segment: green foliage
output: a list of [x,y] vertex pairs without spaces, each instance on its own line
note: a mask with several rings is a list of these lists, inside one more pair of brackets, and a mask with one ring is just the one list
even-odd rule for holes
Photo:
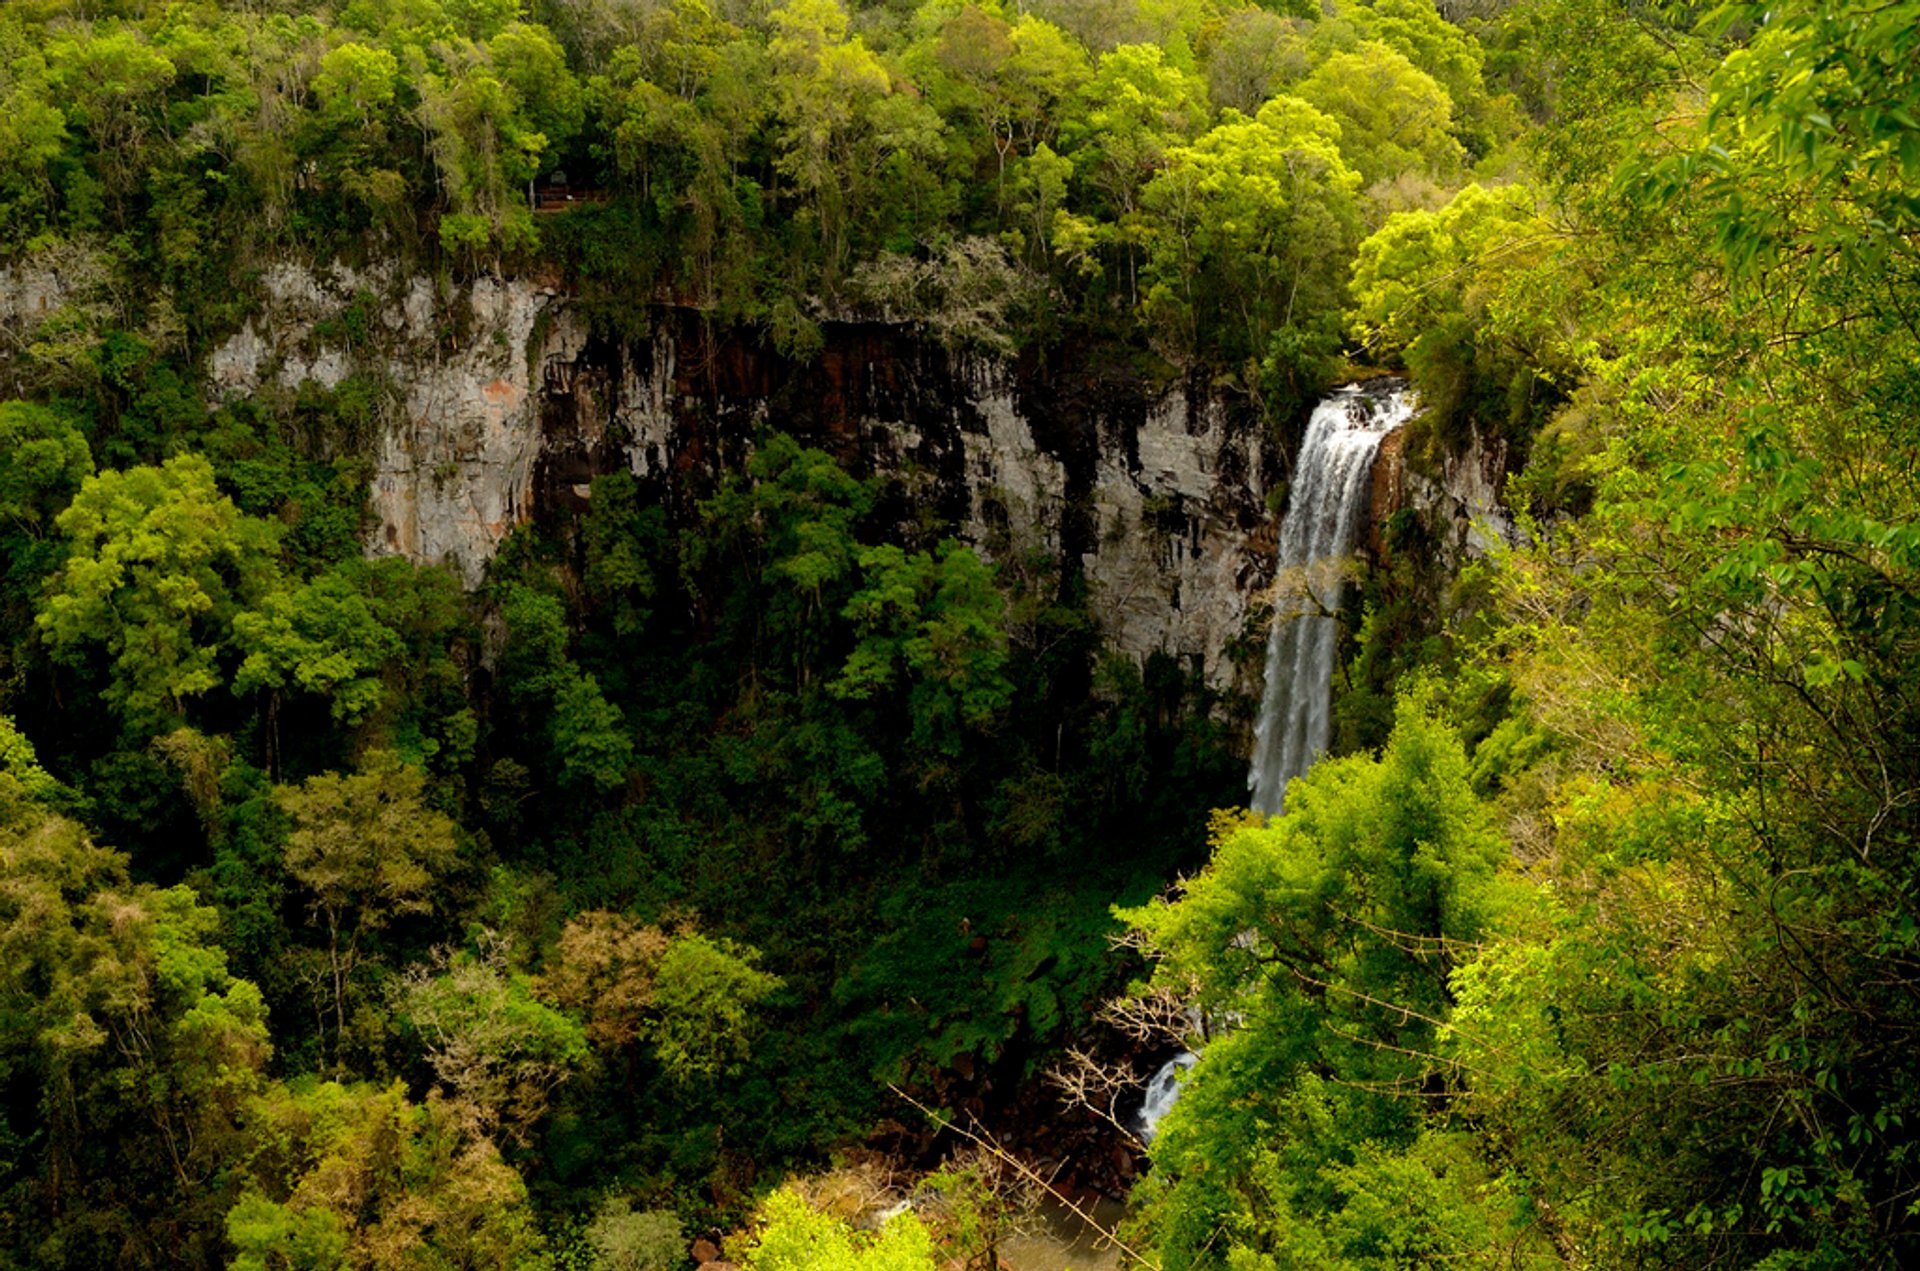
[[348,568],[328,572],[295,589],[266,596],[260,608],[235,615],[234,638],[245,654],[233,681],[235,692],[296,689],[329,698],[332,715],[345,724],[359,723],[378,707],[385,691],[380,676],[387,662],[400,656],[401,637],[380,622],[353,575],[362,572]]
[[60,791],[59,784],[40,766],[33,745],[18,729],[10,717],[0,714],[0,773],[17,782],[21,793],[27,798],[44,803]]
[[234,619],[278,586],[277,536],[272,525],[246,516],[215,488],[213,468],[202,457],[182,456],[160,467],[101,473],[87,479],[55,524],[69,543],[69,555],[40,611],[39,626],[54,656],[70,665],[89,669],[102,654],[106,663],[105,700],[118,711],[129,730],[153,729],[181,716],[189,701],[224,685],[223,657],[232,647]]
[[1062,139],[1080,177],[1104,195],[1109,215],[1118,221],[1123,234],[1129,231],[1127,216],[1137,209],[1140,192],[1153,172],[1164,164],[1167,151],[1197,133],[1205,117],[1203,86],[1191,74],[1168,62],[1161,47],[1141,44],[1120,46],[1100,58],[1094,74],[1081,91],[1081,110],[1064,121]]
[[853,1232],[846,1224],[816,1211],[792,1191],[780,1190],[768,1197],[758,1213],[760,1228],[742,1263],[750,1271],[929,1271],[936,1265],[933,1244],[924,1226],[911,1214],[900,1215],[875,1234]]
[[[1012,349],[1064,326],[1139,336],[1144,190],[1179,148],[1218,124],[1210,97],[1251,117],[1275,91],[1303,92],[1341,120],[1346,158],[1370,183],[1456,167],[1456,133],[1476,157],[1497,152],[1513,129],[1501,101],[1484,90],[1479,44],[1422,0],[1393,0],[1332,15],[1304,5],[1279,13],[1198,3],[1097,6],[1060,2],[1043,14],[944,4],[880,14],[824,0],[740,10],[689,2],[655,6],[462,3],[329,5],[295,15],[217,3],[165,17],[143,2],[101,17],[82,34],[33,9],[7,26],[9,130],[0,146],[0,193],[12,249],[49,250],[62,239],[117,235],[113,268],[123,283],[165,283],[136,313],[75,308],[48,327],[69,323],[106,421],[141,424],[195,402],[190,367],[247,313],[228,280],[256,267],[259,249],[359,258],[366,247],[466,274],[562,259],[593,311],[631,321],[633,297],[690,299],[728,318],[764,324],[784,351],[809,355],[823,303],[850,299],[937,324],[974,307],[965,299],[987,283],[1020,300],[959,324],[967,343]],[[593,195],[561,218],[535,215],[536,182],[559,177]],[[933,279],[940,302],[893,306],[875,272]],[[1245,373],[1249,351],[1235,335],[1216,347],[1208,334],[1180,353]],[[998,242],[1026,268],[976,268]],[[1034,303],[1065,281],[1064,305]]]
[[990,570],[973,551],[949,539],[934,553],[908,555],[892,545],[863,549],[858,560],[865,585],[848,600],[844,613],[860,638],[831,688],[836,695],[863,701],[907,682],[912,685],[909,709],[915,746],[957,758],[963,745],[963,730],[984,733],[1005,713],[1014,688],[1005,673],[1007,653],[1003,620],[1004,602]]
[[687,1244],[680,1219],[669,1210],[634,1210],[626,1197],[610,1197],[601,1204],[587,1230],[586,1239],[593,1252],[595,1271],[674,1271],[685,1259]]
[[526,704],[532,717],[544,716],[557,778],[564,786],[606,792],[623,782],[632,760],[632,743],[619,710],[605,699],[594,676],[577,668],[569,655],[565,608],[559,599],[520,584],[509,585],[503,606],[509,644],[501,673],[510,695]]
[[[217,1246],[207,1210],[224,1204],[232,1168],[245,1145],[235,1117],[261,1083],[269,1046],[265,1005],[255,986],[228,974],[226,955],[215,942],[217,919],[187,888],[131,883],[124,855],[92,843],[82,828],[35,802],[14,774],[0,773],[0,1029],[0,1064],[23,1100],[9,1106],[3,1184],[28,1240],[39,1242],[46,1265],[85,1266],[134,1248],[142,1264],[156,1262],[158,1249],[209,1258]],[[184,1221],[190,1234],[184,1251],[167,1229]],[[29,1137],[25,1116],[39,1124]]]
[[1409,171],[1444,179],[1457,169],[1465,155],[1451,131],[1453,104],[1444,87],[1389,45],[1365,41],[1353,51],[1333,54],[1296,88],[1301,98],[1339,122],[1344,154],[1365,183],[1370,185]]
[[355,976],[370,955],[367,939],[399,916],[431,910],[431,886],[456,863],[457,845],[454,822],[424,803],[425,775],[387,752],[373,752],[357,774],[319,774],[297,787],[276,787],[274,799],[289,821],[284,860],[286,870],[306,894],[310,912],[326,935],[326,972],[316,997],[332,1007],[336,1062],[347,1035],[347,1009]]
[[[1553,230],[1542,217],[1536,193],[1521,184],[1488,189],[1470,183],[1441,209],[1396,212],[1360,246],[1353,274],[1354,329],[1371,353],[1402,356],[1423,399],[1422,433],[1441,442],[1457,441],[1467,424],[1492,425],[1515,439],[1529,438],[1550,395],[1530,392],[1535,381],[1569,378],[1572,369],[1556,340],[1551,290],[1535,285],[1545,272]],[[1515,382],[1530,390],[1516,402],[1511,391]]]
[[1288,811],[1268,825],[1222,817],[1213,861],[1173,899],[1123,913],[1155,959],[1154,980],[1219,1025],[1154,1143],[1155,1175],[1144,1219],[1169,1267],[1207,1266],[1212,1248],[1248,1263],[1380,1266],[1474,1254],[1507,1220],[1480,1190],[1470,1156],[1423,1131],[1418,1101],[1395,1096],[1444,1089],[1444,1064],[1436,1051],[1451,1003],[1449,976],[1512,901],[1495,872],[1505,849],[1469,784],[1466,758],[1453,732],[1408,698],[1382,756],[1326,760],[1289,787]]
[[[1920,534],[1916,534],[1916,16],[1911,3],[1648,8],[1591,0],[1439,8],[1420,0],[1238,10],[1201,3],[883,6],[371,0],[313,6],[45,1],[0,12],[0,243],[11,306],[0,376],[0,599],[0,1261],[27,1266],[547,1266],[549,1230],[572,1257],[635,1267],[682,1261],[680,1213],[710,1229],[741,1221],[747,1183],[865,1136],[884,1112],[874,1076],[946,1084],[969,1059],[1033,1075],[1128,966],[1108,954],[1114,900],[1211,1035],[1137,1194],[1142,1239],[1162,1266],[1895,1266],[1915,1261],[1915,1035]],[[563,283],[603,337],[644,334],[653,302],[696,306],[720,339],[758,338],[862,392],[849,319],[913,323],[959,360],[1016,354],[1028,367],[1146,365],[1260,399],[1277,435],[1349,356],[1404,366],[1425,403],[1404,453],[1427,476],[1504,456],[1517,545],[1446,587],[1458,526],[1403,510],[1379,529],[1338,707],[1338,748],[1272,825],[1225,823],[1213,864],[1167,903],[1142,904],[1190,860],[1201,810],[1239,795],[1241,708],[1166,659],[1101,658],[1081,562],[950,539],[949,466],[866,475],[833,411],[801,412],[818,445],[715,425],[653,476],[609,475],[505,544],[477,596],[448,571],[362,557],[369,456],[398,416],[377,282],[308,332],[354,367],[334,388],[277,383],[209,411],[208,355],[261,309],[265,269],[332,258],[460,286],[480,272]],[[776,1192],[743,1258],[756,1267],[930,1265],[932,1242],[912,1222],[871,1237]],[[1066,420],[1067,527],[1106,432]],[[565,173],[572,210],[535,215],[536,185]],[[702,363],[718,400],[738,390],[725,357]],[[467,338],[459,310],[436,314],[436,348]]]
[[1297,334],[1326,354],[1333,346],[1324,315],[1336,304],[1359,219],[1355,197],[1361,180],[1341,157],[1341,126],[1302,100],[1284,96],[1268,101],[1251,121],[1235,112],[1192,145],[1169,150],[1166,167],[1144,190],[1141,203],[1153,216],[1147,229],[1146,310],[1167,324],[1186,348],[1214,347],[1249,357],[1265,353],[1276,336]]
[[591,486],[591,504],[581,530],[586,555],[582,581],[595,604],[609,608],[609,623],[616,637],[631,638],[643,632],[660,585],[655,573],[655,560],[662,549],[667,530],[664,510],[654,505],[642,506],[638,485],[631,474],[625,471],[595,478]]
[[875,1075],[890,1081],[906,1079],[922,1066],[941,1067],[968,1055],[994,1061],[1021,1036],[1044,1037],[1079,1023],[1082,1005],[1095,997],[1113,972],[1102,951],[1114,928],[1107,908],[1116,894],[1132,899],[1150,893],[1155,880],[1145,876],[1117,889],[1011,882],[957,882],[935,891],[906,892],[885,901],[880,914],[887,933],[868,949],[835,988],[836,996],[855,1021],[853,1032],[876,1057]]
[[545,1111],[548,1094],[588,1059],[587,1033],[578,1022],[536,999],[532,978],[512,968],[499,937],[483,931],[477,953],[442,951],[431,963],[416,965],[395,983],[391,997],[396,1022],[420,1044],[441,1088],[471,1105],[477,1118],[490,1128],[497,1125],[522,1142]]
[[758,951],[687,930],[668,938],[660,930],[605,911],[589,911],[569,921],[556,943],[553,961],[541,980],[542,991],[559,1004],[580,1013],[586,1019],[586,1037],[596,1045],[618,1051],[644,1041],[667,1076],[677,1083],[711,1082],[729,1073],[748,1054],[756,1023],[753,1011],[782,985],[779,978],[757,969]]
[[68,504],[94,469],[86,438],[75,421],[58,409],[21,402],[0,403],[0,514],[15,531],[36,535]]
[[658,962],[653,989],[660,1017],[651,1034],[654,1051],[665,1072],[674,1080],[716,1079],[746,1055],[750,1036],[750,1010],[781,986],[780,978],[755,969],[756,952],[695,934],[686,934],[671,942]]
[[[1460,1067],[1459,1108],[1498,1142],[1515,1194],[1549,1219],[1557,1242],[1601,1264],[1895,1265],[1909,1258],[1907,1122],[1906,1012],[1881,994],[1908,979],[1912,816],[1885,791],[1910,785],[1911,700],[1880,687],[1911,679],[1912,331],[1899,290],[1911,277],[1912,123],[1899,117],[1913,90],[1891,11],[1828,7],[1724,8],[1694,30],[1615,22],[1612,8],[1565,3],[1513,24],[1508,38],[1565,41],[1559,67],[1527,90],[1555,111],[1536,148],[1554,204],[1467,189],[1443,210],[1393,218],[1363,250],[1356,291],[1363,321],[1383,345],[1406,343],[1408,364],[1443,409],[1532,442],[1531,461],[1508,497],[1531,506],[1521,550],[1496,552],[1481,673],[1511,696],[1474,754],[1474,786],[1499,801],[1530,879],[1503,932],[1454,971],[1456,1010],[1443,1049]],[[1570,390],[1536,437],[1519,378],[1540,373]]]
[[257,1146],[246,1173],[247,1190],[226,1214],[226,1233],[237,1254],[231,1266],[244,1269],[350,1268],[354,1271],[393,1271],[412,1266],[494,1266],[529,1271],[551,1266],[544,1240],[530,1219],[526,1185],[489,1140],[474,1133],[469,1109],[431,1094],[423,1104],[409,1100],[402,1089],[308,1081],[271,1087],[247,1107],[247,1120]]

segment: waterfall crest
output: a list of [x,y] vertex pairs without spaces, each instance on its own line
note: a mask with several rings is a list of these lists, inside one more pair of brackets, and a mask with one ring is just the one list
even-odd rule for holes
[[1281,812],[1286,784],[1328,747],[1330,699],[1338,613],[1356,526],[1369,498],[1372,461],[1381,440],[1412,415],[1413,398],[1403,385],[1387,389],[1356,385],[1336,391],[1314,409],[1300,453],[1279,539],[1274,618],[1269,640],[1264,691],[1249,782],[1252,810],[1269,815]]

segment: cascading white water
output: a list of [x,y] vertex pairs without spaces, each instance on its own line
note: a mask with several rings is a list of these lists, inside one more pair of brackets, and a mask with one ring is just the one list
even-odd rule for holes
[[1159,1123],[1174,1104],[1180,1093],[1180,1074],[1198,1063],[1198,1056],[1190,1052],[1182,1052],[1165,1063],[1147,1084],[1144,1100],[1138,1115],[1138,1133],[1142,1142],[1150,1144],[1155,1136]]
[[1298,460],[1279,539],[1275,610],[1268,648],[1265,685],[1249,782],[1252,810],[1269,815],[1281,812],[1286,785],[1327,748],[1330,730],[1330,704],[1338,609],[1357,523],[1368,500],[1372,462],[1381,440],[1407,420],[1413,409],[1412,395],[1402,386],[1386,389],[1355,386],[1336,391],[1314,409]]

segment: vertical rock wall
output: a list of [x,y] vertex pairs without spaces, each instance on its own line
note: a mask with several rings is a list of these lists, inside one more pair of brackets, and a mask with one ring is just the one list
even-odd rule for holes
[[1467,446],[1440,458],[1436,467],[1419,468],[1407,462],[1405,430],[1388,436],[1378,453],[1373,474],[1371,518],[1374,552],[1380,551],[1379,530],[1389,516],[1403,508],[1418,512],[1439,536],[1440,558],[1448,572],[1456,571],[1467,561],[1484,556],[1495,542],[1515,542],[1516,526],[1499,496],[1509,468],[1508,447],[1502,439],[1484,437],[1477,428],[1470,432]]
[[[637,313],[648,333],[616,340],[597,333],[562,293],[532,280],[481,280],[456,288],[396,272],[278,263],[260,273],[258,311],[206,357],[210,393],[222,399],[370,376],[386,390],[370,500],[377,520],[367,550],[451,565],[472,586],[514,525],[582,505],[595,475],[626,467],[680,520],[724,474],[743,465],[759,432],[773,427],[831,451],[856,472],[885,476],[890,506],[906,524],[930,510],[987,553],[1041,550],[1090,583],[1091,603],[1113,647],[1137,659],[1163,651],[1202,671],[1213,686],[1257,692],[1262,635],[1249,611],[1272,579],[1275,527],[1265,496],[1284,476],[1284,457],[1250,405],[1203,383],[1152,384],[1131,368],[1098,365],[1095,350],[1054,350],[1046,361],[955,354],[901,326],[852,322],[825,323],[825,348],[806,363],[787,361],[747,332],[715,329],[691,311]],[[1488,525],[1503,533],[1496,495],[1505,457],[1478,446],[1434,479],[1390,469],[1375,514],[1406,504],[1443,509],[1466,552]],[[0,338],[23,350],[49,315],[88,301],[85,258],[0,269]],[[23,360],[0,346],[0,379],[17,392]]]
[[926,507],[960,527],[962,537],[986,552],[1044,550],[1092,583],[1093,604],[1114,647],[1140,660],[1157,650],[1180,657],[1222,689],[1237,684],[1229,646],[1247,636],[1248,599],[1267,582],[1273,567],[1254,540],[1269,517],[1263,495],[1277,457],[1253,413],[1192,385],[1159,391],[1068,363],[1041,364],[953,354],[899,326],[828,323],[825,349],[807,364],[792,363],[738,333],[716,334],[689,313],[662,313],[648,338],[616,342],[592,339],[576,354],[547,359],[542,398],[542,473],[536,497],[548,507],[584,497],[592,476],[623,463],[677,513],[746,459],[757,431],[772,426],[829,450],[858,473],[883,475],[904,520]]
[[[290,391],[308,383],[333,390],[353,374],[374,375],[389,388],[376,455],[370,502],[379,521],[368,550],[454,566],[470,585],[477,584],[501,539],[534,512],[533,477],[542,446],[539,401],[542,366],[565,358],[583,342],[583,330],[567,318],[553,291],[530,283],[481,279],[444,302],[428,279],[336,267],[322,271],[284,264],[268,268],[260,279],[264,306],[207,359],[212,392],[223,399],[251,394],[270,384]],[[359,305],[374,325],[350,347],[340,333],[342,315]]]

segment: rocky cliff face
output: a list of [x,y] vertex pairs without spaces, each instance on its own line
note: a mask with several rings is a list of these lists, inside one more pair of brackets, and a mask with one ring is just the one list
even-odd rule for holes
[[[1111,646],[1139,660],[1159,650],[1201,670],[1213,686],[1259,692],[1258,598],[1271,581],[1275,527],[1264,496],[1284,475],[1284,458],[1251,407],[1199,382],[1156,386],[1129,369],[1096,364],[1085,350],[1054,351],[1046,363],[952,353],[898,325],[827,323],[824,350],[804,363],[787,360],[745,333],[712,329],[696,313],[660,309],[632,315],[642,334],[616,339],[597,333],[563,293],[532,280],[480,280],[456,289],[390,272],[276,264],[260,275],[260,309],[207,355],[206,372],[216,398],[373,375],[391,387],[370,496],[377,522],[367,549],[455,567],[471,586],[514,526],[580,504],[594,476],[626,466],[678,517],[748,456],[757,430],[770,425],[831,451],[858,473],[884,475],[903,520],[929,508],[988,554],[1041,549],[1085,579]],[[49,318],[92,302],[84,260],[0,270],[0,332],[19,350]],[[1479,533],[1472,513],[1492,509],[1498,456],[1478,455],[1435,482],[1392,474],[1393,499],[1442,508],[1463,537]],[[348,341],[349,312],[364,329]]]
[[1417,470],[1407,462],[1405,430],[1388,435],[1377,453],[1372,481],[1370,519],[1373,552],[1381,551],[1380,528],[1391,514],[1407,508],[1419,513],[1438,536],[1439,557],[1445,571],[1456,571],[1468,561],[1484,556],[1495,542],[1515,542],[1516,528],[1499,495],[1509,469],[1508,448],[1503,440],[1485,437],[1474,428],[1464,449],[1441,456],[1435,469]]
[[1086,577],[1111,645],[1137,659],[1164,650],[1199,668],[1220,688],[1236,684],[1230,647],[1247,635],[1248,599],[1267,583],[1273,564],[1258,542],[1269,516],[1262,497],[1278,460],[1255,416],[1194,385],[1156,392],[1133,378],[1065,360],[1046,365],[951,354],[902,327],[830,324],[824,351],[806,364],[795,364],[738,335],[715,335],[688,314],[659,314],[648,337],[618,342],[589,339],[581,350],[546,362],[538,396],[544,450],[537,500],[550,507],[583,495],[590,476],[622,462],[676,505],[743,460],[758,426],[773,425],[834,452],[855,471],[886,476],[904,512],[925,507],[959,527],[963,538],[990,554],[1041,549]]
[[[616,339],[597,333],[564,294],[531,280],[482,280],[455,289],[385,271],[281,264],[261,272],[258,311],[208,353],[204,369],[216,399],[370,376],[390,387],[370,497],[377,520],[367,549],[452,565],[473,585],[511,528],[588,499],[592,476],[626,466],[678,517],[747,457],[759,428],[775,427],[831,451],[858,473],[882,475],[904,522],[928,508],[989,554],[1040,549],[1089,581],[1093,606],[1115,648],[1138,659],[1163,650],[1200,669],[1216,687],[1256,688],[1258,635],[1248,631],[1249,600],[1270,581],[1272,528],[1263,497],[1282,460],[1248,404],[1231,402],[1201,383],[1159,387],[1072,349],[1045,362],[954,354],[898,325],[827,323],[824,350],[804,364],[783,358],[748,334],[710,329],[696,313],[661,309],[632,315],[643,334]],[[86,283],[41,266],[0,272],[0,329],[21,349],[47,317],[89,302]]]

